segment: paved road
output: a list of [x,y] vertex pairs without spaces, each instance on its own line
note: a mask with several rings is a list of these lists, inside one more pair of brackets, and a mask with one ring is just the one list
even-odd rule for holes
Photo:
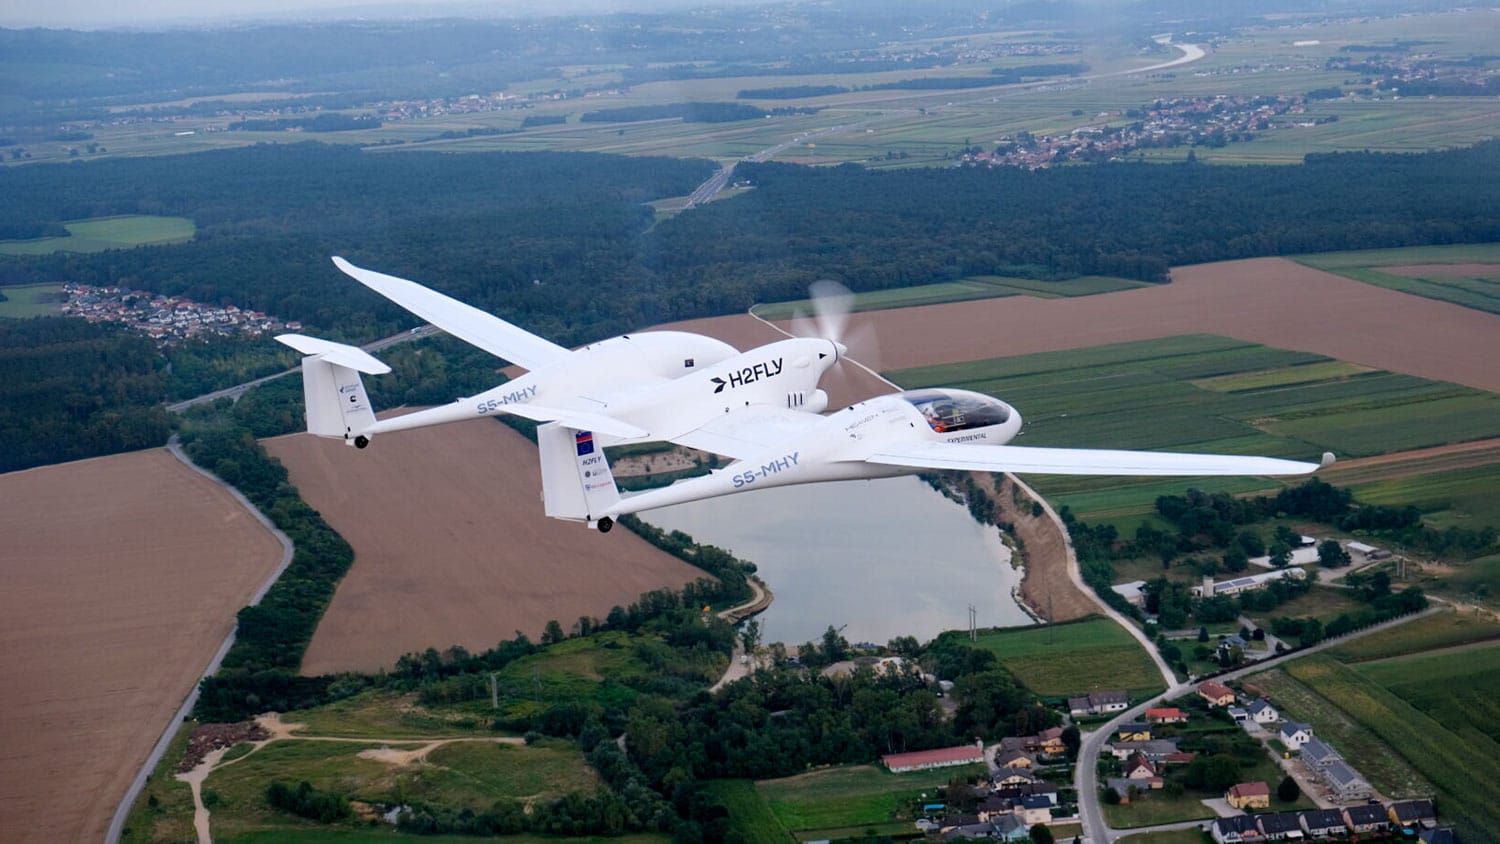
[[[173,413],[181,413],[191,407],[201,404],[213,402],[221,398],[229,398],[235,400],[252,388],[301,371],[301,364],[288,370],[238,385],[206,394],[167,406],[166,411]],[[364,350],[374,352],[395,344],[422,338],[438,333],[440,329],[430,325],[424,325],[417,328],[384,338],[362,346]]]
[[[201,685],[195,684],[150,753],[117,807],[106,834],[106,844],[118,844],[129,811],[143,789],[148,777],[161,758],[171,740],[196,703]],[[278,566],[250,599],[249,605],[257,605],[291,562],[295,549],[290,539],[236,489],[192,462],[181,449],[177,435],[173,434],[167,446],[170,453],[188,467],[221,485],[279,540],[283,548],[282,558]],[[202,675],[206,678],[217,672],[223,659],[235,641],[235,630],[230,631]]]
[[[1083,822],[1085,839],[1093,844],[1109,844],[1126,835],[1149,831],[1184,828],[1205,823],[1198,821],[1183,825],[1116,830],[1108,826],[1102,813],[1097,774],[1097,762],[1100,751],[1117,725],[1140,717],[1146,709],[1156,706],[1161,702],[1185,694],[1194,688],[1195,682],[1176,683],[1161,695],[1136,705],[1095,730],[1084,735],[1075,772],[1075,780],[1079,794],[1079,815]],[[1284,661],[1319,652],[1355,639],[1443,611],[1442,607],[1430,607],[1426,610],[1369,627],[1306,649],[1266,659],[1214,678],[1220,682],[1227,682],[1252,673],[1268,669]]]

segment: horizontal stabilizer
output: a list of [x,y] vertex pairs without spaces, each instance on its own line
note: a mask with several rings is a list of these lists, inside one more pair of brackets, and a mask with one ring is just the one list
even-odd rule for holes
[[391,372],[390,367],[358,347],[298,334],[284,334],[276,336],[276,340],[308,356],[317,356],[330,363],[359,371],[368,374],[385,374]]
[[1320,468],[1320,464],[1254,456],[1112,450],[980,445],[926,442],[903,447],[889,447],[867,458],[867,462],[887,465],[954,470],[1076,475],[1164,476],[1268,476],[1308,474]]

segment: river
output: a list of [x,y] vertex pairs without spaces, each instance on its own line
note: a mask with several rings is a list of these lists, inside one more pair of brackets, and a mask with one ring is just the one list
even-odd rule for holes
[[944,630],[968,627],[968,605],[974,605],[978,627],[1025,625],[1031,621],[1011,595],[1022,574],[1010,564],[1011,553],[995,529],[975,523],[964,506],[949,500],[915,477],[782,487],[673,506],[640,514],[645,521],[666,529],[682,530],[701,543],[719,546],[755,564],[776,599],[760,618],[766,642],[780,641],[792,645],[819,640],[828,626],[848,626],[842,633],[848,641],[884,643],[899,635],[912,635],[924,642]]

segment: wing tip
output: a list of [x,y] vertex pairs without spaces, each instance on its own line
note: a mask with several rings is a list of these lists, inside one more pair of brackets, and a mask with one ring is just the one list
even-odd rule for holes
[[1335,455],[1330,451],[1325,451],[1321,457],[1318,468],[1322,469],[1333,465],[1336,461]]

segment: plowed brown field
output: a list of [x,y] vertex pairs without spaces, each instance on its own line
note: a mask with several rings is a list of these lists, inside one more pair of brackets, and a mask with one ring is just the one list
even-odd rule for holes
[[0,589],[0,810],[0,842],[98,842],[139,766],[234,624],[235,615],[280,563],[280,543],[223,489],[158,449],[0,475],[0,535],[3,539],[3,585]]
[[614,605],[626,605],[647,590],[684,585],[704,573],[659,551],[624,528],[605,534],[543,516],[536,448],[521,435],[490,419],[378,436],[365,451],[303,434],[267,440],[264,445],[287,466],[303,497],[356,549],[356,559],[318,628],[303,662],[304,674],[390,669],[402,653],[458,644],[476,652],[493,646],[519,630],[536,640],[548,620],[557,619],[566,630],[581,615],[604,617]]

